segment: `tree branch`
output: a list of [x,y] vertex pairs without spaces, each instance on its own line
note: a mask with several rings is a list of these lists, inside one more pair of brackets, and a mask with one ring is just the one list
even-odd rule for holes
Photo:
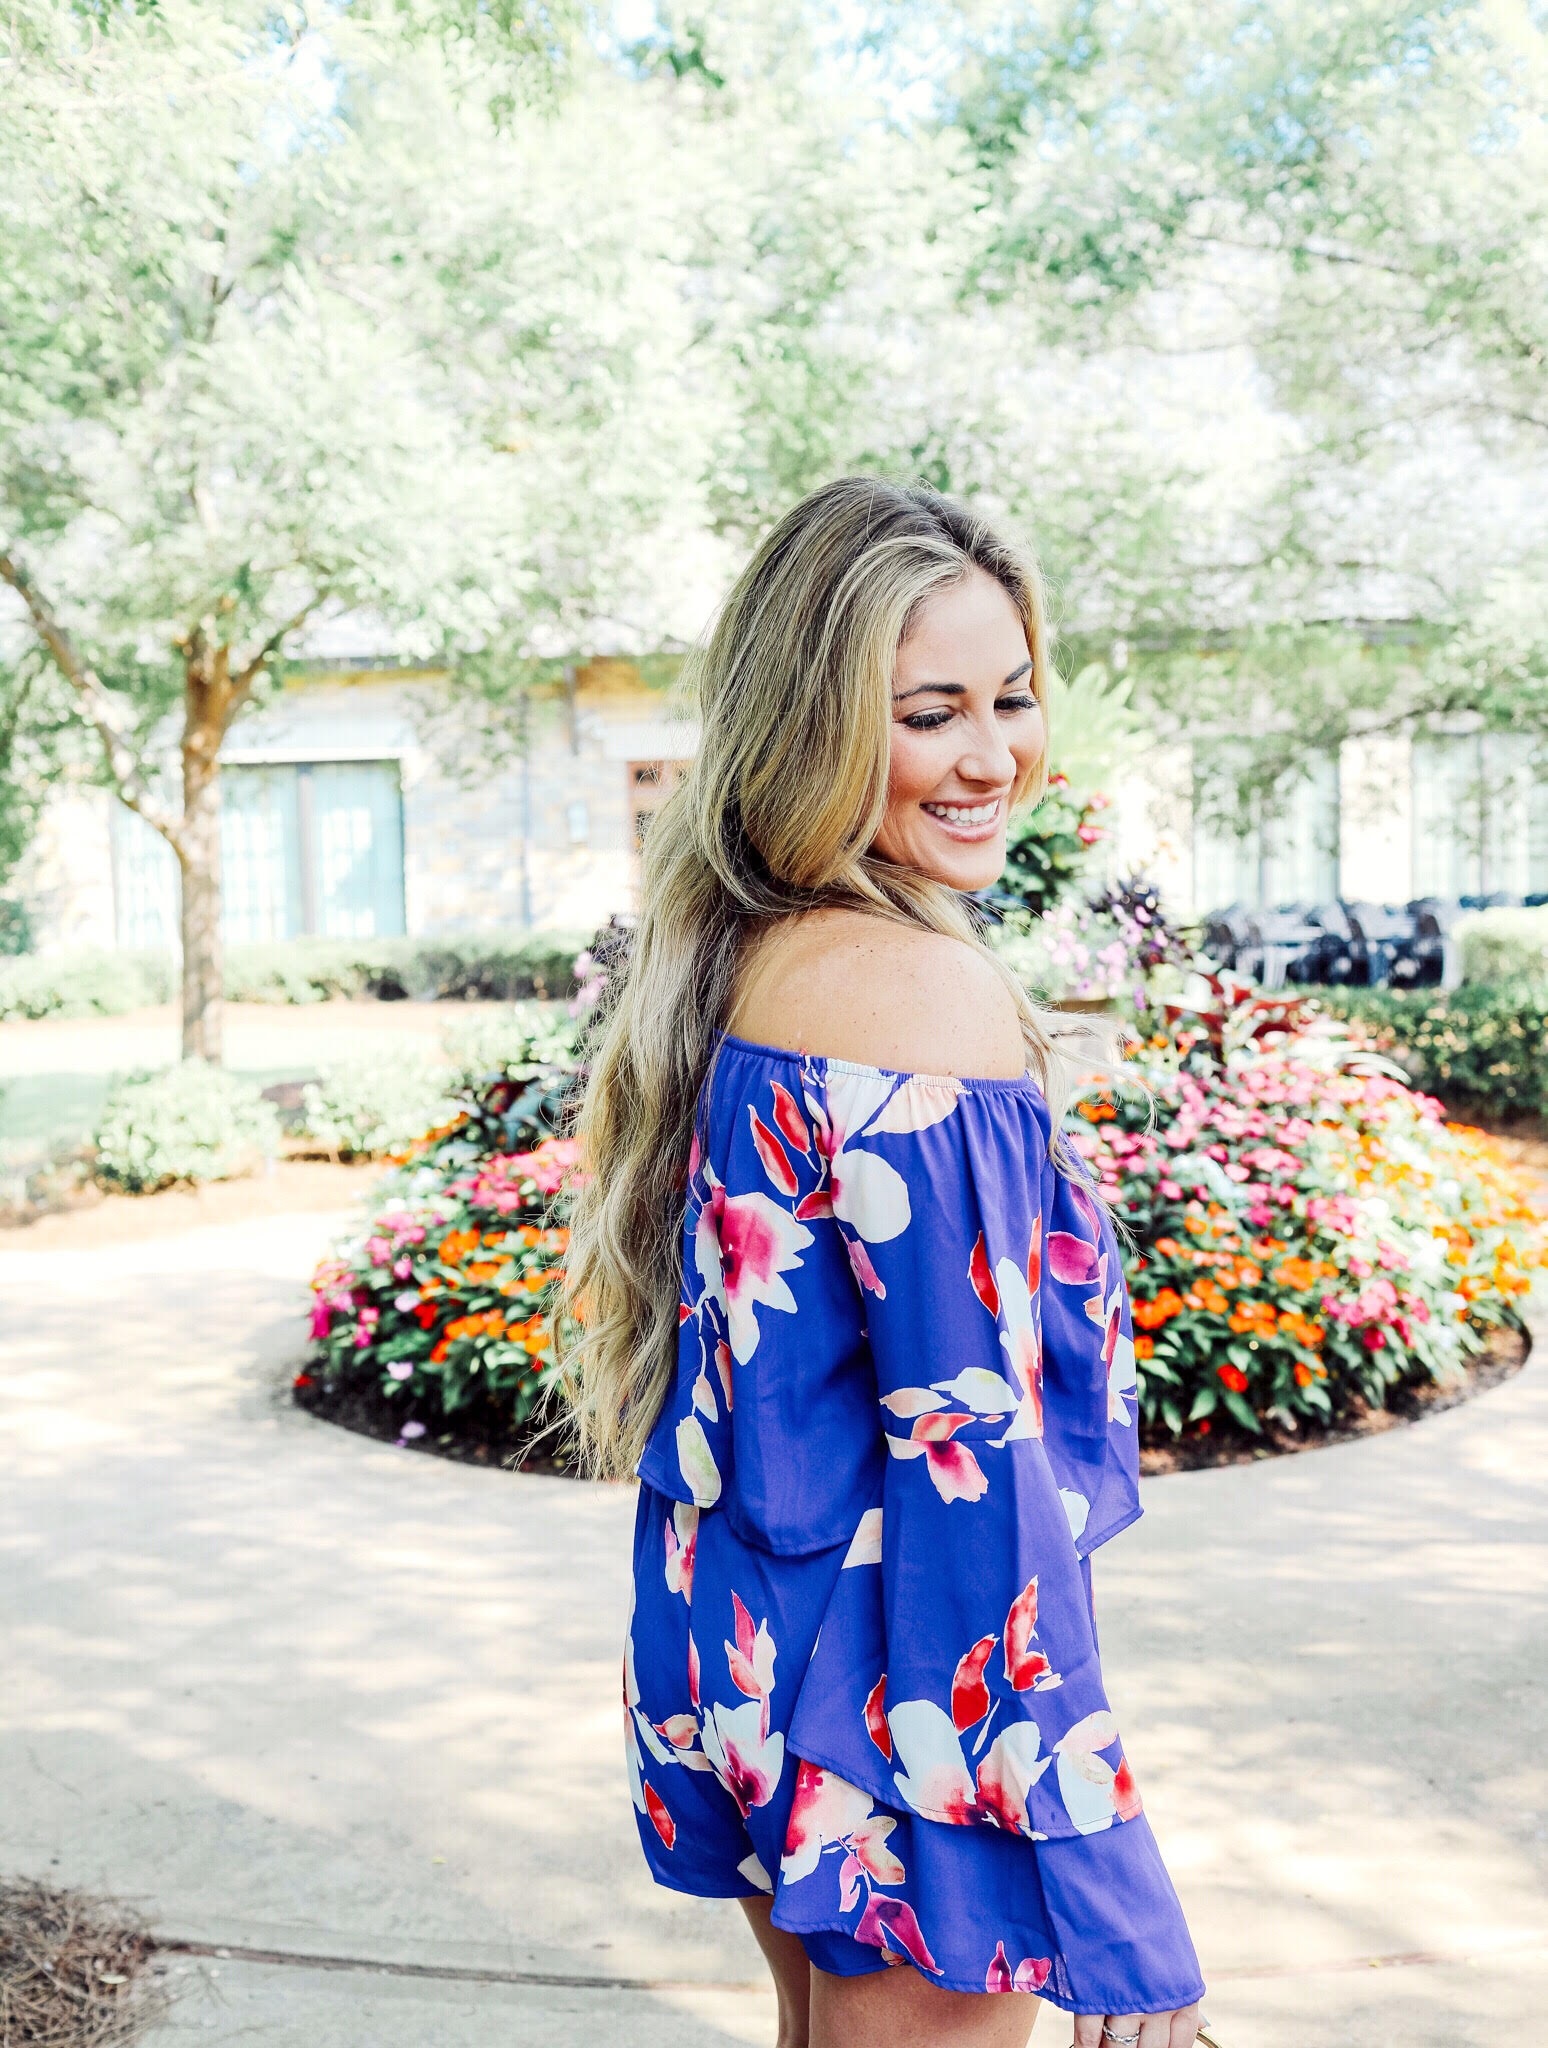
[[249,694],[257,678],[271,662],[285,639],[306,621],[319,600],[315,594],[308,603],[274,631],[250,661],[232,677],[229,701],[228,729],[231,719]]
[[155,803],[140,763],[121,730],[119,711],[95,670],[81,655],[66,628],[11,554],[0,547],[0,578],[14,589],[25,606],[39,638],[81,702],[85,717],[99,735],[110,777],[122,801],[141,816],[177,850],[179,837],[177,823]]

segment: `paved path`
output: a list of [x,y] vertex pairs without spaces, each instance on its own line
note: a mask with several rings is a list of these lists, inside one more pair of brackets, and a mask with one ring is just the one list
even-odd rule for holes
[[[643,1875],[622,1777],[616,1693],[631,1493],[447,1464],[343,1434],[288,1407],[302,1281],[330,1222],[286,1217],[92,1253],[0,1251],[0,1868],[130,1894],[194,1949],[164,2048],[198,2038],[279,2048],[727,2048],[773,2042],[772,2006],[737,1911],[657,1893]],[[1105,1662],[1141,1784],[1200,1940],[1216,2023],[1234,2048],[1494,2048],[1548,2006],[1548,1365],[1534,1365],[1508,1386],[1418,1427],[1304,1458],[1153,1481],[1146,1520],[1097,1559]],[[1056,2048],[1069,2024],[1046,2014],[1037,2039]]]

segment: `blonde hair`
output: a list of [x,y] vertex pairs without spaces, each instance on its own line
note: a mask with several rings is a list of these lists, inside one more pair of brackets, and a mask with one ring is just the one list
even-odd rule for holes
[[[959,939],[989,959],[1016,1001],[1031,1070],[1048,1096],[1057,1132],[1069,1090],[1063,1063],[1040,1013],[1018,979],[982,939],[964,898],[948,886],[871,850],[886,813],[895,654],[924,600],[976,567],[999,581],[1019,609],[1032,662],[1032,686],[1046,714],[1050,640],[1041,577],[1033,555],[995,532],[977,513],[928,489],[851,476],[818,489],[785,515],[744,568],[688,673],[700,720],[699,749],[683,780],[654,816],[644,845],[640,912],[626,967],[610,978],[593,1022],[588,1079],[567,1127],[580,1139],[580,1166],[565,1264],[562,1363],[576,1446],[583,1468],[605,1478],[632,1474],[671,1382],[677,1355],[687,1165],[700,1091],[733,996],[744,947],[771,923],[820,907],[844,906]],[[1046,755],[1011,793],[1011,804],[1039,801],[1046,789]]]

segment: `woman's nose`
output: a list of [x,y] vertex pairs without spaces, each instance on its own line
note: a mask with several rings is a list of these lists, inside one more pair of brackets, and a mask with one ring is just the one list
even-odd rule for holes
[[987,725],[975,725],[968,747],[958,762],[959,771],[966,779],[1001,785],[1015,776],[1018,766],[1016,757],[999,726],[991,723]]

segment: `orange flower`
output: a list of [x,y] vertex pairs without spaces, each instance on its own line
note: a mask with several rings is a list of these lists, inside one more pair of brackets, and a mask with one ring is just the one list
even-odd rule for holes
[[1155,1241],[1154,1248],[1157,1254],[1167,1257],[1175,1258],[1181,1255],[1183,1249],[1175,1239],[1170,1237],[1163,1237]]
[[1150,1335],[1142,1334],[1134,1338],[1134,1347],[1136,1358],[1142,1360],[1147,1360],[1153,1357],[1155,1350],[1155,1341]]
[[1316,1283],[1318,1276],[1317,1263],[1308,1259],[1289,1258],[1281,1262],[1276,1268],[1273,1276],[1276,1284],[1285,1289],[1301,1292],[1309,1290]]
[[479,1233],[473,1229],[448,1233],[439,1246],[439,1255],[443,1263],[456,1266],[479,1245]]
[[1184,1300],[1173,1288],[1163,1288],[1152,1300],[1135,1300],[1132,1307],[1133,1319],[1143,1330],[1153,1330],[1161,1327],[1174,1316],[1182,1312]]

